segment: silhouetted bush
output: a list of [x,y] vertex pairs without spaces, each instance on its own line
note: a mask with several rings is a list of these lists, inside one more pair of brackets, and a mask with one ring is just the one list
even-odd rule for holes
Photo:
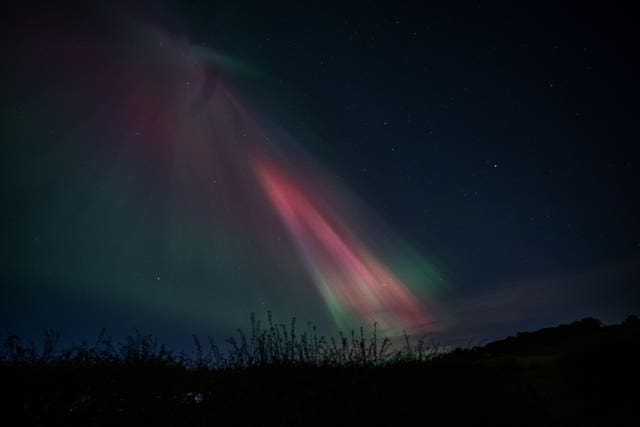
[[630,315],[626,317],[627,318],[623,321],[623,325],[630,326],[636,326],[640,325],[640,319],[638,316],[634,315]]

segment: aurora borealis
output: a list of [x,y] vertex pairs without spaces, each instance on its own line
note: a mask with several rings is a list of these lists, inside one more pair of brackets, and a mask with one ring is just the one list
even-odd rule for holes
[[270,200],[290,232],[301,253],[313,279],[338,323],[352,312],[359,315],[361,320],[372,324],[379,321],[385,327],[395,326],[396,330],[409,327],[424,326],[427,322],[426,314],[420,304],[401,281],[387,268],[354,242],[346,242],[345,237],[328,222],[303,192],[296,187],[292,179],[284,176],[272,165],[262,160],[254,160],[258,177]]
[[591,315],[618,320],[637,306],[638,249],[637,161],[630,98],[634,91],[624,43],[611,52],[587,24],[597,15],[587,10],[575,28],[551,23],[542,37],[533,25],[548,18],[533,12],[514,25],[508,9],[392,7],[373,2],[362,11],[354,4],[337,9],[290,4],[282,8],[242,1],[216,4],[173,4],[16,7],[6,25],[2,131],[2,325],[28,336],[50,326],[80,338],[106,327],[116,331],[139,327],[172,337],[198,332],[221,336],[245,324],[251,312],[314,322],[327,332],[377,324],[385,334],[432,333],[453,339],[496,336],[514,330]]
[[[223,77],[225,63],[219,54],[146,25],[131,22],[124,27],[126,38],[108,42],[109,55],[94,46],[81,46],[64,33],[48,54],[65,58],[59,72],[76,87],[95,89],[79,92],[65,114],[77,121],[77,141],[66,135],[61,142],[82,155],[98,156],[88,170],[92,194],[83,193],[83,182],[74,182],[62,189],[66,202],[56,202],[63,211],[51,227],[52,234],[64,229],[65,245],[85,245],[76,253],[70,247],[61,266],[48,264],[43,270],[62,282],[86,276],[88,271],[108,271],[91,291],[131,303],[192,317],[214,329],[227,322],[210,311],[225,304],[240,319],[251,311],[272,309],[271,303],[230,302],[219,296],[242,285],[245,259],[259,260],[255,270],[263,277],[276,267],[279,282],[298,291],[276,297],[275,305],[295,305],[298,293],[312,299],[319,310],[328,312],[336,328],[351,328],[376,322],[390,335],[406,330],[423,332],[428,326],[427,304],[433,309],[436,305],[431,292],[442,284],[442,277],[423,260],[408,268],[425,273],[411,278],[413,291],[367,241],[398,258],[411,249],[394,243],[394,237],[368,225],[375,221],[347,195],[294,140],[235,95]],[[159,267],[151,278],[121,276],[122,271],[130,276],[139,260],[149,260]],[[273,283],[260,288],[243,289],[245,299],[272,292]],[[197,284],[188,279],[193,269],[205,269]],[[224,266],[215,264],[222,257],[241,257],[242,261],[226,261]],[[92,110],[90,117],[82,115],[85,104]],[[95,141],[106,130],[105,141]],[[112,245],[102,253],[104,241]],[[100,107],[92,108],[98,98]]]

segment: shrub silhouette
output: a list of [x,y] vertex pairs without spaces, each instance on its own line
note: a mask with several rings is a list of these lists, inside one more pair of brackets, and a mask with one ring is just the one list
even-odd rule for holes
[[631,326],[635,326],[640,325],[640,318],[637,316],[632,314],[632,315],[627,316],[627,318],[623,321],[623,325]]

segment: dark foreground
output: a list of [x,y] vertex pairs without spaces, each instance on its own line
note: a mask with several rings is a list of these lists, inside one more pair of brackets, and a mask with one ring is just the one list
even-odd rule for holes
[[[341,360],[286,357],[245,360],[246,368],[231,364],[213,366],[214,359],[176,357],[142,339],[116,351],[84,349],[55,353],[51,348],[37,354],[17,345],[14,337],[5,338],[0,374],[4,425],[172,425],[181,426],[244,425],[426,425],[554,425],[636,425],[639,407],[640,321],[631,315],[623,324],[603,327],[594,319],[528,333],[473,349],[455,351],[435,357],[395,356],[384,361],[379,358],[381,343],[367,342],[367,348],[357,340],[351,358]],[[275,349],[254,338],[235,347],[255,352],[244,356],[272,354]],[[363,357],[358,359],[359,344]]]

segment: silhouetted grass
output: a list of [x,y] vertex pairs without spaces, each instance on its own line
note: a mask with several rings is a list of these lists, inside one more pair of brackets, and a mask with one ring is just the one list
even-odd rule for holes
[[295,318],[288,325],[275,323],[269,313],[264,323],[251,316],[250,332],[239,331],[219,347],[211,339],[203,340],[193,336],[195,351],[174,353],[151,336],[136,333],[117,343],[103,330],[93,344],[82,343],[65,349],[58,349],[59,334],[47,330],[38,344],[11,335],[2,337],[0,347],[0,407],[6,425],[217,425],[326,425],[330,423],[361,425],[448,425],[461,423],[479,425],[616,425],[635,414],[637,395],[626,390],[637,383],[640,354],[640,320],[632,315],[621,325],[605,326],[591,317],[571,324],[518,335],[480,347],[444,351],[425,337],[394,342],[379,335],[376,325],[331,338],[320,336],[312,324],[299,331]]
[[444,353],[432,340],[430,346],[426,344],[426,335],[413,342],[405,332],[402,348],[396,348],[389,337],[379,338],[377,324],[373,325],[368,336],[362,326],[357,332],[352,330],[349,335],[339,332],[337,337],[327,338],[318,334],[316,326],[309,323],[304,331],[297,330],[295,317],[288,325],[273,322],[272,314],[268,311],[265,325],[252,313],[250,317],[251,327],[249,334],[238,328],[236,336],[225,339],[226,346],[221,349],[210,336],[205,343],[197,336],[193,335],[194,351],[190,353],[182,352],[176,354],[162,344],[158,344],[157,338],[137,332],[117,345],[104,329],[99,335],[94,345],[90,346],[85,342],[62,350],[58,349],[59,333],[45,329],[40,346],[31,341],[25,342],[15,335],[5,336],[0,344],[0,363],[6,366],[57,367],[121,366],[169,366],[200,370],[233,370],[262,367],[347,367],[384,366],[401,363],[417,363],[429,361]]

